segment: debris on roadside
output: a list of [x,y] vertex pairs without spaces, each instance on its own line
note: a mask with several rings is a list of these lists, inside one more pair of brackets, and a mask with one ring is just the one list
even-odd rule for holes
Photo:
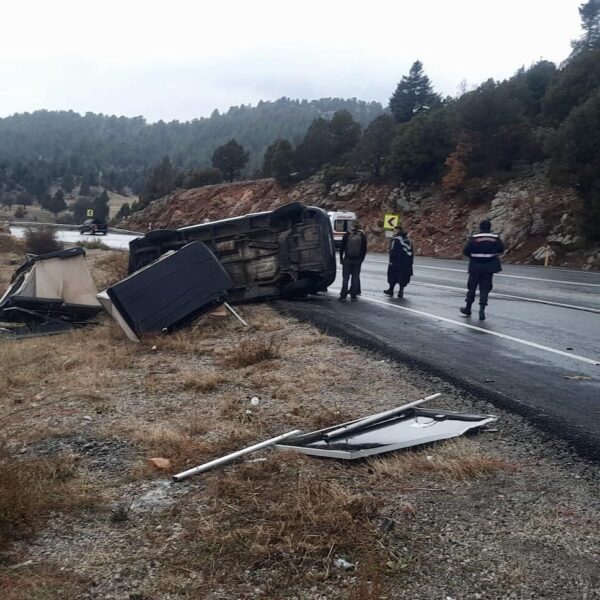
[[343,558],[339,557],[335,558],[333,562],[334,566],[340,569],[347,571],[354,570],[355,568],[355,564],[350,562]]
[[155,457],[147,459],[147,465],[156,470],[160,470],[165,471],[171,469],[171,462],[168,458],[158,457]]
[[565,374],[564,379],[571,380],[588,381],[592,380],[592,377],[588,376],[576,375],[566,375]]
[[[299,430],[295,430],[245,448],[172,476],[172,482],[179,482],[217,466],[227,464],[242,456],[273,445],[280,450],[293,450],[309,455],[352,460],[412,447],[460,436],[472,430],[480,429],[489,423],[496,421],[496,417],[489,415],[478,415],[436,410],[426,410],[416,407],[441,395],[437,393],[393,409],[314,432],[304,434]],[[256,406],[261,402],[257,397],[253,397],[250,402]],[[246,410],[245,414],[252,414],[251,410]]]
[[496,417],[489,415],[466,414],[439,410],[427,410],[416,407],[423,403],[441,394],[435,394],[388,411],[299,436],[286,443],[277,444],[277,448],[283,450],[292,450],[314,456],[353,460],[413,447],[460,436],[472,430],[480,429],[489,423],[496,421]]
[[178,250],[166,253],[155,261],[100,293],[97,297],[103,306],[122,328],[130,340],[139,341],[139,336],[148,333],[169,333],[183,326],[202,314],[223,303],[227,296],[227,290],[232,284],[231,279],[212,252],[202,242],[191,242]]
[[301,430],[294,430],[278,436],[264,441],[237,451],[204,464],[177,474],[172,477],[172,482],[180,482],[192,476],[208,470],[214,467],[229,463],[240,457],[270,446],[274,446],[285,439],[301,434]]
[[103,310],[96,297],[97,291],[85,261],[85,251],[81,248],[71,248],[66,250],[33,256],[18,268],[13,275],[9,288],[0,299],[0,322],[18,325],[11,328],[2,328],[3,335],[14,337],[26,337],[67,331],[74,327],[90,324],[89,320]]

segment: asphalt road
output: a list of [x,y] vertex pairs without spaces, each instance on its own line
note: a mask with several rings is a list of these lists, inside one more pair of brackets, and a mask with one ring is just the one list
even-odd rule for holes
[[[88,235],[90,234],[81,235],[78,230],[61,230],[59,229],[55,231],[59,241],[74,245],[77,241],[88,241],[92,242],[98,239],[111,248],[123,250],[128,250],[129,246],[129,241],[138,236],[132,235],[110,233],[103,235]],[[23,237],[25,233],[25,227],[12,226],[10,229],[12,235],[19,238]]]
[[496,276],[487,311],[487,321],[479,322],[476,309],[472,318],[463,318],[458,309],[464,303],[467,263],[460,261],[421,258],[416,260],[414,276],[402,300],[385,296],[381,291],[386,288],[387,256],[370,254],[362,265],[362,294],[358,302],[337,302],[341,273],[328,293],[300,302],[283,303],[286,309],[356,343],[377,349],[448,379],[503,406],[525,415],[539,425],[574,444],[581,453],[600,458],[600,273],[537,267],[505,265],[502,273]]

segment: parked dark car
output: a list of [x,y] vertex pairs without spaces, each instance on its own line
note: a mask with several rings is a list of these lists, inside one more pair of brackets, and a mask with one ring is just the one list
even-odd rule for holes
[[94,235],[106,235],[108,231],[108,225],[99,219],[94,218],[92,219],[87,219],[79,228],[80,234],[84,234],[88,233]]
[[201,241],[214,253],[229,275],[233,283],[228,292],[229,301],[236,302],[270,298],[302,296],[324,290],[336,279],[336,261],[332,229],[327,213],[319,208],[305,206],[299,203],[291,203],[272,211],[257,213],[170,230],[154,230],[130,242],[129,272],[132,273],[154,261],[166,252],[179,249],[191,241]]

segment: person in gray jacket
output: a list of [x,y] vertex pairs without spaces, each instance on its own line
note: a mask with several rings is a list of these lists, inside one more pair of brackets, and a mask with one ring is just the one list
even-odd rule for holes
[[354,220],[351,225],[350,231],[345,233],[342,239],[340,247],[340,259],[342,266],[342,275],[343,273],[342,287],[339,300],[345,301],[349,291],[352,301],[356,301],[361,290],[360,281],[360,273],[361,267],[367,252],[367,242],[365,233],[361,230],[358,221]]
[[493,288],[493,274],[502,271],[499,255],[504,252],[504,246],[499,236],[491,232],[491,222],[487,219],[480,222],[480,232],[471,236],[464,248],[463,254],[469,257],[469,270],[468,289],[465,307],[460,307],[460,312],[465,316],[471,316],[471,307],[475,299],[476,291],[479,286],[479,320],[485,320],[485,309],[487,305],[489,294]]

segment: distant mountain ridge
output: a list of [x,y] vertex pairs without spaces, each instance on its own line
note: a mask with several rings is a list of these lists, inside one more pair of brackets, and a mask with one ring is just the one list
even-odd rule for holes
[[64,163],[75,177],[90,169],[124,172],[127,184],[132,185],[135,173],[159,162],[167,154],[178,168],[208,167],[214,149],[233,137],[251,153],[247,169],[250,174],[262,165],[264,151],[273,140],[280,137],[299,142],[314,118],[321,116],[329,118],[338,110],[347,110],[364,127],[384,111],[382,104],[354,99],[326,98],[315,100],[295,100],[284,97],[274,101],[261,101],[255,106],[248,105],[234,106],[222,114],[215,110],[210,117],[204,117],[185,122],[178,121],[149,123],[142,117],[121,117],[90,113],[81,115],[73,111],[53,111],[41,110],[30,113],[21,113],[0,119],[0,163],[43,161],[51,163]]

